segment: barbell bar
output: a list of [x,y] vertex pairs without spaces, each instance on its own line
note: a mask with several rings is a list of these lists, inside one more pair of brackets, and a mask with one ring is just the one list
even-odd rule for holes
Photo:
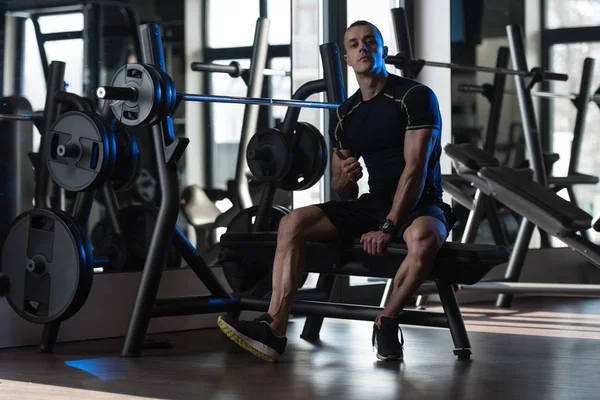
[[[557,98],[561,98],[573,100],[577,100],[579,98],[579,94],[575,93],[555,93],[551,92],[539,91],[533,92],[532,90],[531,95],[535,97],[545,98],[552,99]],[[492,90],[493,88],[490,84],[488,89],[487,85],[466,84],[462,84],[458,85],[459,92],[472,93],[481,93],[485,94],[487,90]],[[594,94],[590,96],[590,100],[600,104],[600,94]],[[504,92],[505,94],[516,95],[516,92],[508,90]]]
[[[304,108],[310,108],[333,109],[339,107],[339,104],[311,101],[289,100],[281,99],[259,98],[238,97],[232,96],[206,95],[177,93],[176,95],[178,100],[202,102],[230,103],[241,104],[254,104],[270,106],[280,106]],[[138,89],[131,87],[102,86],[97,89],[96,94],[99,99],[108,100],[135,101],[138,99]]]
[[416,66],[423,65],[435,67],[446,68],[453,70],[471,72],[479,72],[510,75],[529,76],[539,74],[541,79],[544,80],[567,81],[569,75],[565,74],[545,71],[540,68],[534,68],[530,71],[524,71],[504,68],[480,66],[473,66],[424,60],[420,59],[411,60],[406,58],[402,53],[395,56],[389,56],[385,59],[385,63],[393,65],[401,69],[404,67],[412,65]]
[[0,114],[0,121],[4,120],[21,121],[37,121],[42,119],[43,117],[43,113],[39,112],[40,113],[7,114]]
[[[245,68],[241,66],[239,62],[233,60],[229,65],[225,65],[221,64],[211,63],[193,62],[191,65],[191,70],[198,72],[221,73],[226,73],[233,77],[240,77],[244,73],[249,71],[249,68]],[[266,76],[291,76],[290,72],[282,70],[277,70],[265,68],[262,73]]]

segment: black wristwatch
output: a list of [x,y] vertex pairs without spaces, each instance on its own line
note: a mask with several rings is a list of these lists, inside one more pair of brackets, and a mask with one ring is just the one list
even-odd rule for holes
[[381,232],[388,233],[392,233],[394,229],[395,225],[393,221],[389,219],[385,219],[380,225],[379,229]]

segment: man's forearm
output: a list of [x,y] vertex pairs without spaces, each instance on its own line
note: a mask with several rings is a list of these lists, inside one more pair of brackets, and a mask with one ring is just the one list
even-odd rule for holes
[[405,169],[401,175],[394,197],[392,207],[386,218],[391,220],[396,224],[405,218],[417,203],[421,195],[424,185],[424,173],[420,170],[409,170]]
[[343,200],[350,200],[355,199],[358,195],[358,186],[357,182],[352,182],[348,183],[340,182],[341,180],[334,176],[332,180],[332,188],[339,198]]

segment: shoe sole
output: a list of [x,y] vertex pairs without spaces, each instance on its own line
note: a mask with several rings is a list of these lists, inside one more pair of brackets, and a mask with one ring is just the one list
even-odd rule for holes
[[273,363],[277,363],[278,355],[276,351],[262,343],[250,338],[238,331],[230,325],[228,324],[219,316],[218,319],[218,325],[222,332],[233,341],[241,347],[260,359]]
[[394,355],[382,356],[378,351],[378,347],[376,343],[375,346],[374,346],[377,351],[376,356],[380,361],[403,361],[403,356],[399,357]]

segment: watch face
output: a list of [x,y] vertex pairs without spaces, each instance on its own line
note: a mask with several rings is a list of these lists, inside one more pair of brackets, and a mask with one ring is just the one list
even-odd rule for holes
[[389,233],[392,229],[394,224],[393,223],[393,222],[387,219],[385,220],[384,220],[380,228],[380,230],[386,233]]

